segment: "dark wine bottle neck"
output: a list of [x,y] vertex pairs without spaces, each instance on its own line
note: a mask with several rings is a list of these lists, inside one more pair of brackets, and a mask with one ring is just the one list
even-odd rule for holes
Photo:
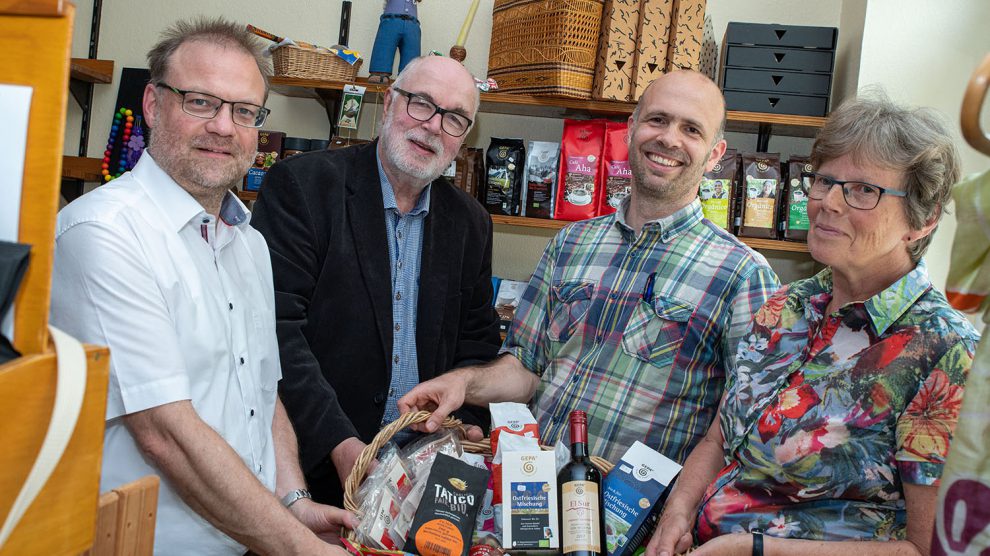
[[586,442],[573,442],[571,445],[571,452],[573,457],[588,457],[588,450]]

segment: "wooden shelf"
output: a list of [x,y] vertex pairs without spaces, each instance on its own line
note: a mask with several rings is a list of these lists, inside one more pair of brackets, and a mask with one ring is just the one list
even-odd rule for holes
[[101,166],[102,168],[102,159],[71,156],[63,156],[62,171],[62,178],[76,179],[88,182],[95,182],[102,183]]
[[77,80],[90,83],[108,84],[112,82],[114,67],[114,61],[110,60],[104,60],[80,58],[72,58],[70,65],[70,78]]
[[[499,225],[557,230],[570,223],[569,221],[523,217],[518,217],[499,215],[491,215],[493,223]],[[740,237],[739,239],[752,248],[763,251],[778,251],[808,253],[807,243],[756,238]]]
[[236,193],[237,197],[243,202],[254,201],[258,198],[258,192],[252,191],[245,191],[237,190]]
[[[573,114],[587,114],[599,116],[627,116],[633,112],[636,103],[615,101],[587,100],[562,97],[553,97],[494,92],[481,94],[482,112],[527,115],[556,118]],[[813,137],[826,120],[822,117],[815,117],[730,111],[727,115],[727,130],[732,132],[757,133],[761,124],[773,125],[773,134],[805,137]],[[274,91],[287,96],[310,98],[318,98],[330,91],[341,91],[347,83],[336,81],[275,77],[270,80]],[[367,87],[366,95],[378,95],[388,88],[384,85],[368,83],[365,78],[358,78],[355,83]]]

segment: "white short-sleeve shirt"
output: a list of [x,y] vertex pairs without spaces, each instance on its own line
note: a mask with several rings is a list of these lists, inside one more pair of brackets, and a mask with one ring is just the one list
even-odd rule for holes
[[171,483],[142,455],[120,416],[178,401],[189,399],[200,417],[226,440],[256,477],[268,488],[274,491],[276,470],[272,431],[277,384],[281,376],[275,326],[273,285],[269,252],[262,235],[248,225],[250,213],[231,193],[223,201],[219,222],[160,168],[146,150],[132,171],[76,200],[58,214],[51,314],[52,323],[84,342],[109,346],[111,374],[108,396],[101,492],[150,474],[161,475],[155,554],[243,554],[245,548],[212,526],[182,502]]

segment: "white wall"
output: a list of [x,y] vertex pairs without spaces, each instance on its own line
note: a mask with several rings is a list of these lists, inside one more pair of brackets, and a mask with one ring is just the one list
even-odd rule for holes
[[[962,96],[973,70],[990,50],[990,2],[979,0],[940,2],[925,0],[870,0],[866,7],[859,86],[881,85],[894,100],[916,105],[933,107],[944,114],[960,151],[964,173],[974,173],[990,169],[990,159],[968,146],[962,138],[959,123]],[[933,283],[940,288],[944,287],[955,228],[954,215],[943,220],[932,242],[927,258]]]
[[[948,114],[955,130],[961,96],[967,77],[990,45],[985,27],[990,18],[990,3],[983,0],[960,0],[948,3],[923,0],[842,0],[709,0],[708,7],[719,42],[729,20],[840,27],[834,99],[850,95],[861,84],[877,82],[885,85],[892,96],[908,102],[933,106]],[[124,67],[145,67],[145,54],[162,30],[175,19],[199,14],[222,15],[284,35],[328,46],[337,41],[341,0],[294,0],[277,5],[263,1],[175,0],[168,2],[105,0],[103,6],[98,58],[116,60],[114,85],[96,86],[88,153],[94,157],[103,150],[117,92],[120,70]],[[495,273],[511,278],[522,279],[528,277],[552,233],[541,230],[496,226]],[[491,136],[510,136],[541,140],[558,140],[563,126],[559,119],[481,114],[467,143],[484,147]],[[274,111],[267,127],[303,137],[326,137],[328,130],[326,114],[318,102],[273,94],[267,105]],[[446,53],[457,34],[469,4],[468,0],[424,0],[420,5],[424,52],[435,49]],[[482,0],[467,42],[467,67],[478,76],[486,73],[493,0]],[[350,45],[369,57],[382,4],[377,0],[353,0]],[[944,282],[953,221],[943,224],[929,257],[936,284]],[[79,0],[72,56],[87,57],[92,0]],[[767,253],[785,281],[807,274],[813,270],[805,257]],[[773,137],[769,149],[784,155],[808,153],[812,144],[810,139]],[[75,154],[78,147],[78,107],[70,101],[65,153]],[[378,107],[368,103],[357,135],[366,139],[372,134]],[[986,169],[989,161],[963,146],[966,171]],[[730,144],[745,151],[755,149],[755,135],[729,134]],[[359,74],[367,75],[367,59]]]

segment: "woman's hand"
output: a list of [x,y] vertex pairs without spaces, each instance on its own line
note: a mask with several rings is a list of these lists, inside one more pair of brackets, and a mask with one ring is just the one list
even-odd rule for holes
[[646,556],[670,556],[684,552],[692,546],[693,540],[692,532],[694,521],[692,517],[678,512],[668,511],[662,514],[657,527],[646,549]]

